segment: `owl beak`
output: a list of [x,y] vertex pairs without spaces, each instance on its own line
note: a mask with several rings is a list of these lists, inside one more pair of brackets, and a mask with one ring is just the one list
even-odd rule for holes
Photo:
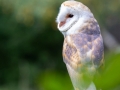
[[61,21],[59,24],[59,27],[63,26],[66,22],[65,21]]

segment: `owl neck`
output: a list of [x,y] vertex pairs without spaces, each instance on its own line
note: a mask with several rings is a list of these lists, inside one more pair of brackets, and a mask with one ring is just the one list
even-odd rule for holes
[[83,17],[79,19],[74,26],[71,27],[68,31],[64,32],[61,33],[65,36],[64,37],[71,35],[78,34],[79,33],[92,34],[100,34],[100,29],[98,24],[95,18],[93,17],[86,17],[88,18]]

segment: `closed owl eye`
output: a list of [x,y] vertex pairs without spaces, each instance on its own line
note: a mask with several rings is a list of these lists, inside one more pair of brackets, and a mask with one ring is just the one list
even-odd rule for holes
[[72,18],[74,15],[73,14],[69,14],[68,13],[67,18]]

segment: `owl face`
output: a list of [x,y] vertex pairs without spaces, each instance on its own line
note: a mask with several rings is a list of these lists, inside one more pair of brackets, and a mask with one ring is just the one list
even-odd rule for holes
[[94,16],[93,15],[87,7],[81,3],[76,1],[66,1],[64,2],[63,2],[60,8],[59,15],[58,13],[57,19],[58,20],[56,20],[58,24],[57,26],[59,30],[63,33],[71,33],[73,34],[76,30],[76,29],[80,27],[85,20],[89,20],[87,19]]
[[73,8],[68,7],[63,4],[62,3],[60,10],[60,11],[57,18],[58,25],[58,29],[63,32],[64,32],[70,29],[77,21],[79,19],[79,15],[78,11],[77,11]]
[[66,1],[62,3],[60,9],[59,13],[57,17],[57,20],[56,20],[58,24],[57,26],[60,31],[65,35],[65,34],[67,35],[68,33],[68,35],[76,33],[81,26],[83,26],[83,23],[90,18],[94,16],[93,15],[89,9],[89,8],[82,4],[82,3],[75,1]]

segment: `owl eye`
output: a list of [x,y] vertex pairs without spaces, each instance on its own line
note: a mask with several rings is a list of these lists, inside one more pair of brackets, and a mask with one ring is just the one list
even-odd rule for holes
[[67,17],[69,18],[71,18],[75,15],[71,14],[68,14]]

